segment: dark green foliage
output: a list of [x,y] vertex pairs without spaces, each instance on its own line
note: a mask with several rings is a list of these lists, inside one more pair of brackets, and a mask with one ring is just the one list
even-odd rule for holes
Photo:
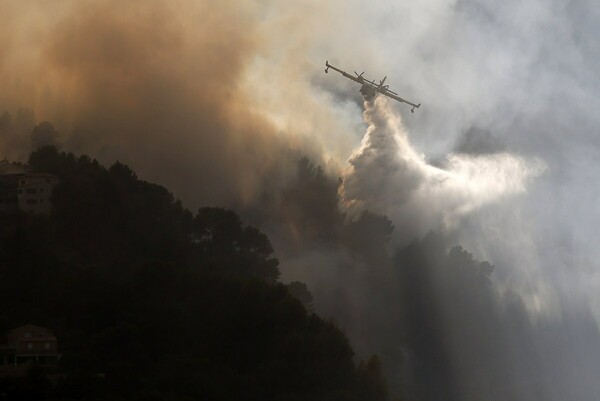
[[358,367],[357,388],[357,394],[359,399],[368,399],[372,401],[382,401],[387,400],[386,385],[383,379],[381,362],[379,360],[377,356],[374,355],[366,361],[361,361]]
[[362,255],[364,259],[381,264],[387,259],[386,247],[391,237],[394,227],[390,220],[385,216],[375,214],[365,210],[357,219],[351,222],[344,227],[343,236],[343,242],[347,248],[357,254]]
[[58,175],[61,181],[53,193],[54,214],[57,234],[79,252],[79,256],[120,264],[160,259],[179,261],[185,254],[187,245],[186,240],[192,217],[191,213],[183,208],[165,188],[139,180],[127,166],[117,163],[107,170],[86,156],[76,158],[71,154],[59,153],[53,147],[44,147],[31,155],[29,162],[34,171],[43,171]]
[[61,181],[53,193],[53,216],[0,216],[0,329],[5,330],[29,322],[55,329],[62,354],[57,380],[51,385],[44,374],[34,371],[25,379],[0,381],[0,391],[12,399],[149,400],[379,400],[384,392],[379,366],[370,362],[356,367],[348,340],[336,326],[310,313],[277,279],[279,272],[269,239],[256,228],[245,226],[234,212],[216,208],[201,208],[194,217],[162,187],[139,180],[127,166],[118,163],[107,169],[87,157],[57,152],[53,147],[43,147],[29,157],[32,169],[57,174]]
[[[305,241],[317,240],[332,243],[338,238],[340,230],[343,224],[344,216],[338,209],[338,182],[327,177],[322,168],[311,163],[308,158],[304,157],[298,161],[294,184],[284,192],[281,202],[281,220],[286,222],[290,229],[288,243],[300,245]],[[301,233],[302,239],[297,235]]]
[[216,208],[210,208],[206,207],[199,210],[192,223],[191,238],[196,256],[201,262],[210,266],[219,265],[224,266],[229,270],[225,273],[240,276],[261,278],[273,282],[279,277],[278,261],[270,256],[273,252],[270,242],[266,235],[253,227],[243,226],[239,217],[233,211]]
[[305,308],[310,312],[314,311],[313,297],[306,284],[298,281],[295,281],[288,284],[287,288],[290,294],[295,298],[300,301]]
[[[491,285],[492,266],[488,263],[475,260],[472,255],[459,246],[449,248],[442,236],[430,232],[423,240],[414,242],[397,253],[395,262],[400,284],[400,294],[404,307],[404,342],[414,353],[413,358],[419,362],[413,364],[415,381],[412,395],[419,399],[432,399],[463,400],[462,394],[456,385],[459,381],[455,375],[463,369],[469,369],[469,377],[479,378],[473,381],[472,387],[481,386],[483,378],[488,373],[483,370],[505,357],[497,354],[497,350],[492,347],[489,340],[498,336],[500,319],[496,312]],[[456,349],[461,349],[460,356],[461,366],[457,365]],[[488,390],[497,384],[485,383]]]

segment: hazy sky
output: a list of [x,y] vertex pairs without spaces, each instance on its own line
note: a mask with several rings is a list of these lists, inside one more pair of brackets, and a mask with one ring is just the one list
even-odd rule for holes
[[[205,203],[230,205],[253,203],[263,191],[282,185],[289,170],[285,162],[305,152],[334,175],[346,174],[348,158],[358,149],[367,128],[356,86],[336,73],[323,74],[325,59],[345,70],[362,72],[373,80],[387,75],[391,88],[408,99],[424,104],[413,116],[402,104],[390,104],[391,112],[401,115],[409,146],[425,163],[448,164],[456,150],[467,150],[472,154],[502,152],[513,159],[545,166],[517,193],[474,207],[447,228],[449,234],[480,258],[496,264],[498,280],[522,289],[533,315],[559,317],[565,309],[588,303],[600,317],[600,242],[597,176],[600,169],[600,78],[600,10],[593,1],[515,0],[326,1],[155,1],[129,4],[114,0],[56,1],[0,1],[0,110],[32,109],[38,122],[50,120],[57,126],[65,150],[89,152],[105,163],[120,159],[132,165],[142,177],[164,183],[193,208]],[[16,127],[2,139],[0,151],[13,158],[30,150],[17,151]],[[423,220],[415,233],[440,228],[440,223]],[[384,206],[394,215],[393,204]]]
[[[68,151],[90,154],[106,164],[119,160],[130,165],[143,178],[166,186],[190,208],[213,205],[249,210],[287,186],[299,157],[306,154],[331,176],[345,179],[339,191],[345,212],[366,208],[388,215],[395,226],[395,246],[435,229],[482,260],[495,264],[494,287],[499,293],[516,291],[526,303],[532,329],[545,356],[554,354],[559,336],[561,358],[571,357],[562,372],[572,372],[561,384],[543,377],[548,386],[563,386],[563,394],[584,394],[583,399],[594,399],[595,378],[587,378],[579,393],[570,391],[581,383],[579,373],[599,370],[592,352],[600,348],[588,327],[589,310],[600,322],[600,176],[600,8],[592,0],[410,0],[295,0],[237,0],[233,1],[157,0],[130,3],[119,0],[0,0],[0,158],[25,159],[31,148],[30,134],[35,123],[50,120],[59,132],[47,131]],[[369,266],[357,266],[355,277],[341,277],[352,256],[329,249],[312,249],[294,261],[282,261],[283,278],[292,278],[293,269],[316,266],[295,278],[306,279],[316,292],[332,283],[346,290],[343,306],[359,316],[370,308],[387,312],[384,302],[395,289],[386,275],[380,277],[384,291],[366,292],[363,277]],[[385,76],[392,90],[422,106],[412,115],[406,105],[384,101],[365,111],[356,85],[336,73],[324,74],[325,60],[350,72],[355,70],[374,80]],[[361,336],[370,337],[361,319],[350,320],[355,326],[348,329],[359,349]],[[540,321],[555,323],[555,331],[535,330]],[[335,267],[316,271],[321,264]]]
[[600,100],[600,47],[598,43],[600,11],[592,2],[536,1],[381,1],[366,2],[328,2],[322,7],[316,2],[264,2],[263,28],[267,33],[267,42],[253,62],[247,76],[262,112],[266,112],[283,130],[315,135],[324,152],[343,162],[365,133],[355,85],[335,73],[323,74],[324,59],[349,71],[363,71],[372,80],[388,75],[387,83],[404,97],[424,104],[413,116],[404,105],[391,105],[403,117],[411,143],[430,161],[444,160],[456,149],[469,149],[471,153],[502,151],[530,160],[537,159],[546,166],[544,173],[528,185],[523,195],[481,208],[465,218],[455,233],[457,240],[480,257],[498,265],[497,275],[529,293],[531,311],[559,317],[564,303],[590,302],[599,311],[595,294],[599,293],[597,244],[600,239],[597,228],[600,219],[599,192],[595,178],[599,170]]

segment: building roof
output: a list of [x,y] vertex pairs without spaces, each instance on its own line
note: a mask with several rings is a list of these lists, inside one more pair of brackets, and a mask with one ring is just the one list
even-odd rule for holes
[[11,333],[17,331],[28,331],[35,332],[33,331],[40,332],[52,332],[52,330],[44,327],[38,326],[31,324],[25,324],[27,325],[20,326],[16,328],[9,330],[8,333]]
[[18,342],[57,342],[57,338],[54,336],[33,336],[31,337],[23,337],[19,338]]
[[13,162],[9,162],[9,161],[5,159],[0,161],[0,175],[22,175],[27,173],[27,172],[24,166]]
[[29,173],[22,177],[23,178],[58,178],[58,176],[52,174],[46,173]]

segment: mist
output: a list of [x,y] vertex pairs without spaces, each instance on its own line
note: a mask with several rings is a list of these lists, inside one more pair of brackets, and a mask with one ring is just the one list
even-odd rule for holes
[[[316,311],[339,322],[359,354],[380,353],[392,387],[420,399],[467,399],[485,394],[519,400],[592,399],[599,390],[589,373],[598,369],[600,301],[597,188],[598,154],[600,48],[597,44],[599,12],[592,2],[565,3],[557,1],[497,2],[478,0],[403,2],[380,0],[371,3],[299,1],[154,2],[129,5],[114,0],[45,2],[8,0],[0,5],[0,150],[0,157],[22,161],[40,144],[54,143],[64,150],[90,154],[103,163],[127,162],[145,179],[164,184],[191,209],[206,205],[230,206],[269,234],[279,257],[284,281],[304,280],[314,294]],[[375,80],[386,75],[393,91],[424,105],[412,115],[404,105],[381,100],[364,104],[352,82],[322,71],[325,59],[348,71],[356,70]],[[487,284],[462,294],[464,285],[440,266],[472,266],[477,272],[484,262],[494,267]],[[429,354],[408,326],[423,323],[406,311],[412,308],[431,317],[420,334],[436,345]],[[407,288],[415,264],[427,272],[417,293]],[[445,397],[423,389],[436,385],[449,389]],[[483,343],[496,351],[485,354]],[[468,299],[480,299],[471,309]],[[429,256],[414,260],[414,253]]]
[[[427,163],[424,156],[416,151],[410,142],[399,115],[392,110],[387,100],[378,97],[374,104],[366,103],[364,118],[369,126],[360,146],[348,161],[350,166],[344,177],[344,182],[341,188],[342,203],[346,209],[367,209],[387,216],[402,227],[400,234],[422,237],[427,233],[421,230],[449,231],[458,225],[462,217],[482,208],[491,203],[497,203],[513,195],[524,193],[530,181],[544,171],[545,165],[538,159],[529,160],[506,152],[476,155],[452,153],[436,166]],[[413,238],[409,236],[404,242]]]

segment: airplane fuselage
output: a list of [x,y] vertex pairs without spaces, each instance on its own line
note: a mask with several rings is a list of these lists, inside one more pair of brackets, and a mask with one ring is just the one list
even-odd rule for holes
[[377,93],[377,89],[372,87],[371,85],[363,84],[362,85],[359,91],[363,96],[366,100],[371,100],[375,97]]

